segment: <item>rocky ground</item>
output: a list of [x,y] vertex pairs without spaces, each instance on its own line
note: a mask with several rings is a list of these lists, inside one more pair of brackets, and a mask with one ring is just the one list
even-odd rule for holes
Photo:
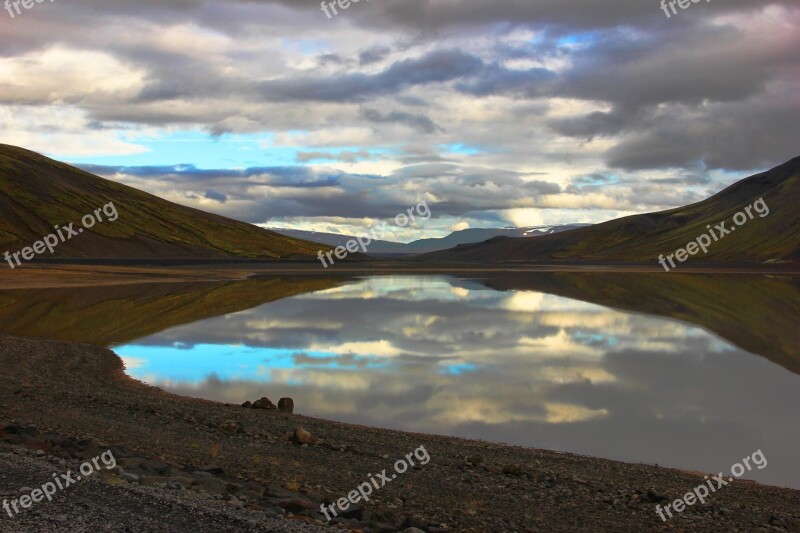
[[[42,501],[12,517],[2,510],[1,531],[307,531],[339,529],[368,532],[507,531],[646,531],[667,529],[681,531],[800,531],[800,491],[770,487],[738,480],[713,495],[704,505],[696,504],[664,524],[655,512],[655,503],[673,501],[703,482],[703,474],[474,441],[367,428],[303,417],[271,409],[227,405],[171,395],[127,378],[117,355],[105,349],[61,342],[0,337],[0,499],[15,499],[88,460],[110,449],[117,464],[58,492],[52,502]],[[394,462],[423,446],[431,462],[418,464],[373,492],[370,502],[360,502],[328,523],[319,506],[337,501],[385,468],[391,474]]]
[[[5,510],[0,525],[0,531],[41,533],[71,531],[129,531],[134,532],[249,531],[311,532],[327,530],[317,526],[276,517],[264,512],[250,510],[243,505],[233,505],[221,498],[212,498],[177,487],[177,482],[164,489],[145,483],[141,485],[129,482],[135,476],[120,469],[110,473],[102,472],[81,480],[57,494],[51,502],[33,503],[30,510],[17,514],[11,509],[12,517]],[[73,460],[68,450],[70,446],[64,442],[49,453],[24,447],[15,447],[13,453],[0,452],[0,500],[12,501],[30,493],[33,488],[52,480],[52,473],[76,472],[80,462]],[[59,439],[54,435],[45,436],[48,442]],[[26,432],[35,433],[32,428],[24,428]]]

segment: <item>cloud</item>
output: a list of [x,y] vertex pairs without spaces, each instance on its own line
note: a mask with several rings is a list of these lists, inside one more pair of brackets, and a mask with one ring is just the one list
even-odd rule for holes
[[381,46],[374,46],[364,51],[359,54],[359,63],[362,65],[368,65],[379,62],[386,58],[390,54],[391,50],[389,47]]
[[[329,217],[350,221],[391,216],[422,194],[437,200],[442,217],[435,226],[438,233],[461,221],[474,226],[507,223],[510,216],[548,222],[598,221],[617,213],[665,208],[718,191],[749,170],[762,170],[798,155],[800,8],[794,0],[732,0],[704,3],[667,20],[656,4],[583,0],[385,0],[360,5],[329,21],[312,0],[122,2],[89,0],[78,5],[51,3],[6,23],[0,36],[0,140],[83,163],[101,174],[170,198],[252,221]],[[250,135],[251,146],[233,144],[203,169],[196,159],[206,155],[204,140],[172,142],[185,132],[199,132],[212,141]],[[578,177],[613,174],[614,180],[582,182]]]
[[481,60],[473,56],[457,50],[437,50],[418,58],[406,59],[397,62],[379,74],[347,74],[335,77],[304,77],[266,81],[258,85],[258,91],[261,96],[273,101],[302,101],[357,102],[383,95],[398,93],[410,87],[450,81],[476,73],[482,66]]
[[227,202],[227,196],[224,194],[216,191],[212,189],[207,189],[204,196],[207,199],[211,199],[223,204]]
[[798,145],[796,141],[800,136],[800,98],[795,94],[786,94],[773,100],[748,102],[744,107],[738,103],[725,103],[706,106],[702,113],[690,108],[673,108],[658,119],[642,123],[632,135],[623,137],[621,141],[606,153],[607,165],[633,171],[663,167],[684,168],[698,167],[710,169],[757,170],[773,166],[797,155]]
[[382,115],[379,111],[372,109],[364,109],[361,114],[364,119],[371,123],[384,124],[401,124],[406,125],[423,133],[433,133],[437,131],[445,131],[437,125],[429,118],[423,115],[415,114],[399,111],[393,111]]
[[304,163],[312,161],[338,161],[351,163],[370,158],[371,154],[365,150],[361,150],[357,151],[342,151],[337,153],[321,151],[305,152],[300,151],[297,153],[296,160],[301,163]]

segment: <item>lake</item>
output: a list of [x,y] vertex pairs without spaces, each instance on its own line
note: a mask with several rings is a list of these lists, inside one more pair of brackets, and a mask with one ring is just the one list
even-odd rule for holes
[[709,472],[729,472],[731,465],[761,449],[770,464],[743,477],[800,489],[800,416],[800,341],[797,326],[800,285],[796,277],[744,275],[510,273],[498,276],[397,275],[364,277],[266,278],[219,284],[172,284],[1,292],[0,324],[3,332],[109,345],[123,358],[130,376],[175,393],[237,404],[262,397],[294,397],[297,413],[363,425],[461,437]]

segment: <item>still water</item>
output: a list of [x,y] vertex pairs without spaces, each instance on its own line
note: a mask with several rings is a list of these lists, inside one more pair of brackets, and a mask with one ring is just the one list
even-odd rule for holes
[[800,416],[800,376],[766,358],[748,352],[695,324],[627,311],[534,290],[496,289],[477,279],[400,276],[347,280],[329,288],[286,298],[238,312],[175,327],[116,347],[131,376],[175,393],[234,403],[267,395],[273,400],[291,395],[301,414],[373,426],[463,437],[704,471],[729,472],[730,466],[759,449],[768,457],[768,467],[743,476],[773,484],[800,487]]

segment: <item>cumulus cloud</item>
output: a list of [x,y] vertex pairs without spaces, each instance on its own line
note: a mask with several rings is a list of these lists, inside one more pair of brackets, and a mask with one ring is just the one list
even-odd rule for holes
[[[799,154],[800,10],[795,0],[737,0],[699,5],[668,20],[656,5],[625,1],[561,0],[385,0],[358,5],[329,21],[314,0],[124,2],[89,0],[78,5],[48,4],[2,23],[0,50],[0,139],[92,166],[96,172],[185,203],[197,203],[252,222],[291,217],[383,217],[422,194],[438,201],[443,217],[438,232],[462,221],[472,226],[507,223],[512,212],[549,223],[599,220],[619,213],[669,207],[719,190],[748,171],[765,169]],[[182,132],[203,132],[208,139],[223,140],[230,135],[251,135],[261,151],[234,150],[201,169],[190,150],[166,150],[123,166],[113,159],[145,154],[154,148],[140,139],[168,138]],[[600,174],[608,180],[584,181]]]

